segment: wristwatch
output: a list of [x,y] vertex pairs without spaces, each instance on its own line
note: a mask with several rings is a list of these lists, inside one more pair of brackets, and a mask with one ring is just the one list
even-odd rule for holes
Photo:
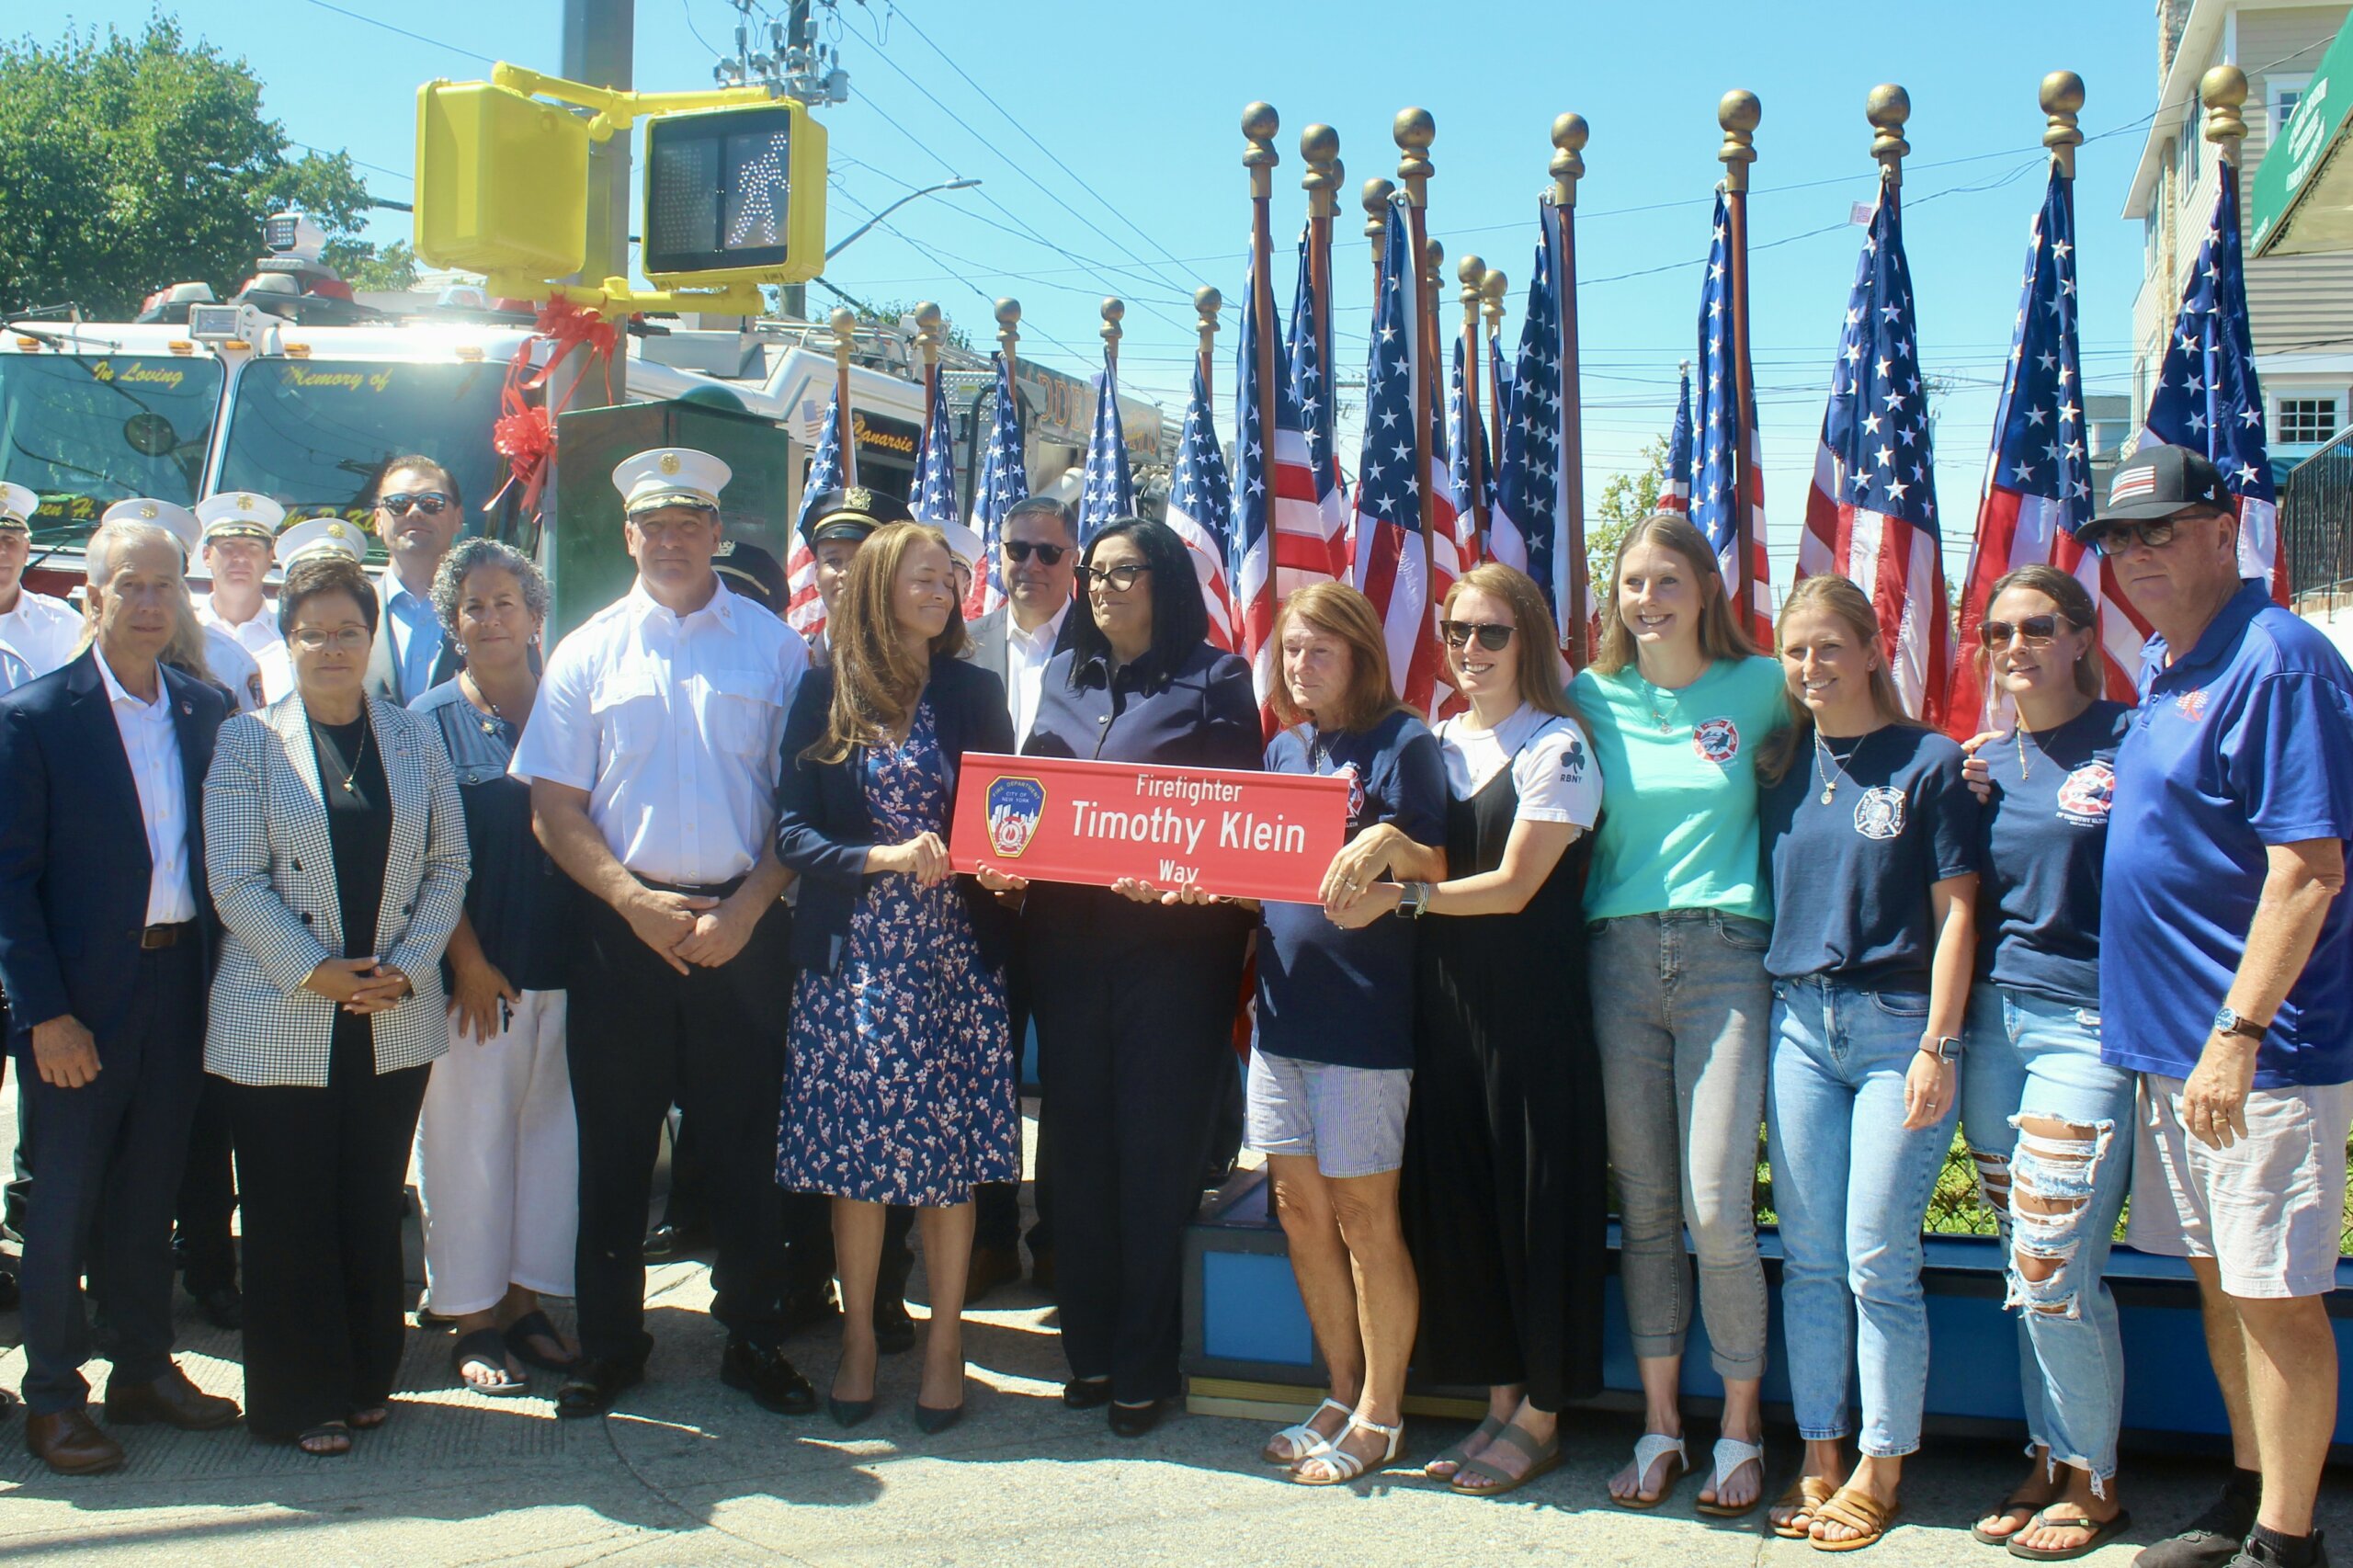
[[1962,1040],[1957,1037],[1942,1036],[1938,1037],[1924,1037],[1919,1043],[1919,1050],[1934,1056],[1943,1062],[1959,1063],[1962,1054]]
[[1395,913],[1402,917],[1409,919],[1417,918],[1423,912],[1431,893],[1431,884],[1426,881],[1409,881],[1404,884]]
[[2217,1012],[2213,1021],[2213,1031],[2219,1035],[2234,1035],[2258,1042],[2262,1040],[2268,1031],[2268,1025],[2241,1017],[2231,1006],[2225,1006]]

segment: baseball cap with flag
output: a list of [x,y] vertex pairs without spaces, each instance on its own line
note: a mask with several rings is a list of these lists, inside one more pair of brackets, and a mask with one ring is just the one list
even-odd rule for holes
[[2154,520],[2198,505],[2229,508],[2233,502],[2215,466],[2204,456],[2185,447],[2154,444],[2143,447],[2119,468],[2111,483],[2107,503],[2082,529],[2087,540],[2112,524]]

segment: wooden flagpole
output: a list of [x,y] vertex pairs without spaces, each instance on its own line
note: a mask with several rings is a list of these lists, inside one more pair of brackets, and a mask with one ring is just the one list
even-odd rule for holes
[[1339,139],[1336,129],[1319,122],[1307,127],[1301,135],[1301,153],[1307,166],[1301,182],[1308,196],[1308,266],[1318,311],[1316,348],[1327,404],[1334,373],[1331,337],[1333,309],[1331,294],[1331,251],[1344,168],[1338,155]]
[[[1491,343],[1500,343],[1508,286],[1507,276],[1501,268],[1487,270],[1481,286],[1482,305],[1487,337]],[[1505,403],[1505,388],[1500,379],[1492,379],[1489,392],[1491,419],[1490,427],[1496,459],[1500,461],[1507,411]]]
[[855,345],[856,318],[848,309],[837,306],[829,315],[829,326],[833,334],[836,375],[837,435],[844,487],[858,484],[856,436],[850,390],[850,362]]
[[1471,511],[1481,559],[1485,559],[1489,518],[1483,496],[1488,457],[1485,437],[1470,440],[1481,413],[1481,377],[1484,352],[1479,331],[1482,288],[1486,270],[1482,257],[1472,253],[1461,258],[1457,267],[1462,319],[1460,338],[1462,347],[1464,368],[1463,403]]
[[1756,159],[1752,135],[1761,120],[1761,102],[1755,93],[1736,88],[1720,99],[1718,119],[1724,136],[1718,156],[1725,170],[1722,181],[1727,216],[1728,285],[1739,427],[1733,433],[1731,457],[1734,495],[1735,595],[1743,622],[1752,622],[1757,615],[1754,565],[1758,541],[1755,540],[1752,485],[1757,483],[1751,438],[1757,426],[1750,343],[1747,208],[1750,166]]
[[939,394],[939,359],[942,336],[942,312],[937,302],[919,301],[912,312],[917,327],[915,342],[921,353],[924,366],[925,405],[923,422],[923,443],[927,444],[933,428]]
[[1384,178],[1376,177],[1366,180],[1361,187],[1360,203],[1367,216],[1363,231],[1370,245],[1376,304],[1382,278],[1383,255],[1387,204],[1396,188],[1393,183]]
[[1553,182],[1548,197],[1557,222],[1561,275],[1557,308],[1561,324],[1561,392],[1563,400],[1561,548],[1568,554],[1567,591],[1562,607],[1567,624],[1559,628],[1572,669],[1581,669],[1590,661],[1590,623],[1585,608],[1589,597],[1583,492],[1580,351],[1574,218],[1575,187],[1585,170],[1582,150],[1590,137],[1586,120],[1576,113],[1563,113],[1553,122],[1551,138],[1556,149],[1548,167]]
[[1213,397],[1214,337],[1219,328],[1219,316],[1222,304],[1222,292],[1213,287],[1204,287],[1196,290],[1193,301],[1198,321],[1198,339],[1197,358],[1203,383],[1205,399]]
[[[1408,199],[1407,286],[1414,290],[1413,308],[1408,314],[1419,344],[1413,388],[1415,477],[1417,487],[1425,490],[1431,482],[1431,363],[1435,354],[1435,310],[1426,300],[1425,273],[1429,271],[1427,224],[1427,184],[1435,169],[1427,153],[1435,135],[1434,119],[1427,110],[1410,106],[1394,116],[1392,133],[1401,153],[1397,175]],[[1426,585],[1431,582],[1432,512],[1425,506],[1422,530]],[[1416,259],[1426,264],[1420,272],[1413,267]],[[1438,607],[1432,603],[1428,612],[1434,619]]]
[[[1245,308],[1252,312],[1256,336],[1256,413],[1266,480],[1267,576],[1265,592],[1274,595],[1279,573],[1279,546],[1275,525],[1277,504],[1273,487],[1279,402],[1275,373],[1275,313],[1271,278],[1271,176],[1279,160],[1272,143],[1280,125],[1274,107],[1262,101],[1250,104],[1244,110],[1241,128],[1247,142],[1243,162],[1250,176],[1252,206],[1252,293]],[[1248,440],[1247,431],[1236,430],[1237,463]]]

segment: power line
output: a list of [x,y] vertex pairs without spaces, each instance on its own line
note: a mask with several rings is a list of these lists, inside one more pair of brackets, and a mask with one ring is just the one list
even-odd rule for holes
[[304,0],[307,4],[417,42],[425,43],[492,65],[498,63],[493,57],[386,22],[371,16],[334,4],[329,0]]

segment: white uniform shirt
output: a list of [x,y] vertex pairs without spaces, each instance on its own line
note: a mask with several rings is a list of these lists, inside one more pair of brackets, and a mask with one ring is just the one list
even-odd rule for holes
[[34,677],[28,665],[15,650],[4,642],[0,642],[0,695],[29,683]]
[[35,676],[44,676],[70,663],[78,649],[84,617],[68,602],[23,588],[15,608],[0,615],[0,640],[15,649],[28,663]]
[[1039,706],[1044,668],[1051,658],[1065,619],[1073,608],[1068,601],[1033,633],[1023,632],[1008,607],[1005,628],[1007,653],[1008,696],[1017,745],[1027,741]]
[[802,640],[774,615],[719,585],[706,607],[682,618],[658,605],[639,583],[626,596],[564,637],[550,655],[534,709],[509,768],[515,778],[545,779],[589,792],[589,813],[620,863],[646,881],[706,887],[742,876],[759,861],[772,831],[784,719],[809,659]]
[[188,828],[183,766],[172,715],[170,695],[158,671],[158,693],[153,703],[141,700],[121,687],[103,654],[95,659],[108,695],[110,707],[136,787],[152,862],[145,924],[180,924],[196,918],[188,842]]
[[262,685],[262,701],[246,705],[255,707],[276,701],[293,691],[290,653],[277,624],[275,608],[266,600],[253,618],[243,623],[231,622],[220,613],[210,595],[191,595],[199,621],[233,640],[258,668]]
[[229,633],[215,626],[203,626],[206,662],[213,681],[231,693],[231,714],[263,708],[267,700],[258,663]]

